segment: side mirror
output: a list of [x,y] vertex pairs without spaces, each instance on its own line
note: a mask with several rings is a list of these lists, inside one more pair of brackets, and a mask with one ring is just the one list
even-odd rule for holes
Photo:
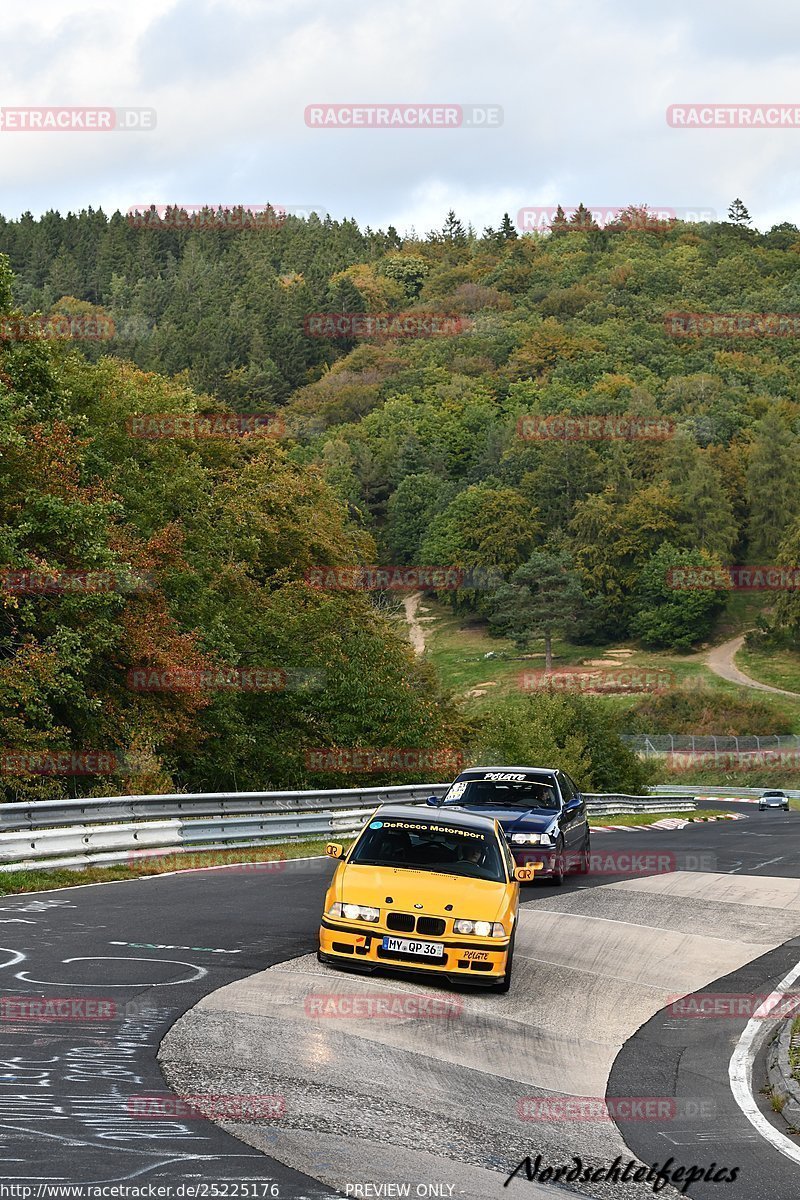
[[576,796],[569,800],[564,807],[563,811],[566,813],[573,813],[578,811],[581,807],[583,803],[582,798]]
[[441,802],[440,798],[436,796],[429,796],[426,801],[426,804],[432,806],[439,806]]
[[341,859],[344,855],[344,847],[340,844],[331,842],[326,844],[325,851],[326,855],[335,859]]
[[537,862],[538,863],[529,864],[525,866],[516,866],[514,872],[514,878],[517,882],[522,883],[530,882],[534,880],[536,871],[542,869],[544,864]]

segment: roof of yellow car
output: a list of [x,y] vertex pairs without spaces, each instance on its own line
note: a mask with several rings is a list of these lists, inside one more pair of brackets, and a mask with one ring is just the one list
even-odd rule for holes
[[401,804],[382,805],[372,817],[409,820],[414,819],[424,822],[434,821],[438,825],[446,824],[458,828],[479,829],[486,832],[495,831],[497,824],[495,819],[462,809],[455,805],[437,806]]

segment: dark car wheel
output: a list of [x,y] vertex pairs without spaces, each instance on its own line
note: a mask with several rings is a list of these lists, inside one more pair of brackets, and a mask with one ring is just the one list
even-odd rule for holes
[[562,841],[557,844],[555,853],[554,860],[557,865],[557,872],[555,869],[548,879],[551,886],[559,887],[563,885],[564,881],[564,846]]
[[582,874],[588,874],[590,870],[591,850],[590,840],[588,836],[585,846],[580,856],[579,864],[577,868],[577,873]]

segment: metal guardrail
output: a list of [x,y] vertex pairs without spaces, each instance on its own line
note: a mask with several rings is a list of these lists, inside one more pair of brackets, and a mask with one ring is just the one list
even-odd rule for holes
[[[655,795],[665,791],[676,795],[700,797],[716,797],[733,799],[740,796],[757,798],[761,796],[765,790],[770,790],[772,785],[756,788],[749,787],[723,786],[712,784],[697,784],[690,786],[668,784],[652,786],[651,790]],[[800,798],[800,790],[782,789],[789,798],[794,799]]]
[[[145,857],[224,849],[235,849],[356,833],[374,807],[391,802],[423,802],[429,795],[443,796],[449,784],[420,784],[330,791],[224,793],[129,796],[0,804],[0,871],[131,863]],[[590,814],[642,812],[687,811],[696,807],[685,795],[668,797],[587,794],[585,798]]]
[[590,815],[603,815],[693,811],[697,809],[691,791],[688,795],[672,796],[664,796],[657,799],[650,797],[637,797],[618,795],[586,797]]

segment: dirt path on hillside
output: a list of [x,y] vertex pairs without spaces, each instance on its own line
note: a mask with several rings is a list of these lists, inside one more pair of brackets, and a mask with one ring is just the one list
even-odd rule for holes
[[703,660],[706,666],[719,677],[731,682],[754,689],[779,694],[796,697],[800,694],[762,683],[748,676],[735,665],[735,655],[742,648],[746,635],[739,635],[715,647],[704,655]]
[[416,654],[421,656],[425,651],[425,637],[418,613],[419,606],[424,594],[421,591],[407,596],[404,600],[404,610],[409,629],[409,638]]

